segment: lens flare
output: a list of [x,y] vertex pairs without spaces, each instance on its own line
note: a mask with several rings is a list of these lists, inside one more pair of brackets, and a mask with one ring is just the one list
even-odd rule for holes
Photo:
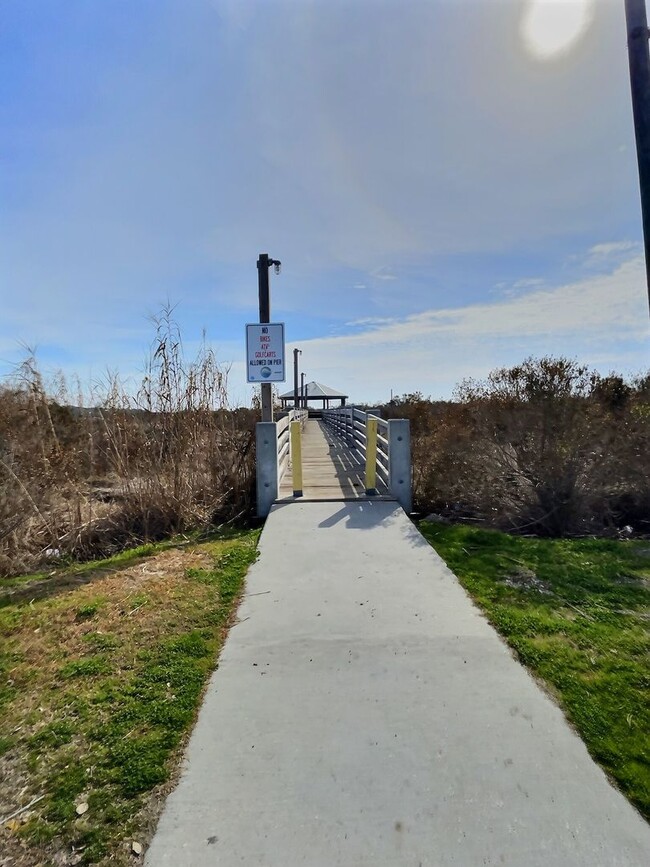
[[523,14],[521,22],[521,33],[525,46],[532,55],[542,60],[548,60],[569,51],[586,32],[593,18],[594,10],[594,0],[530,0]]

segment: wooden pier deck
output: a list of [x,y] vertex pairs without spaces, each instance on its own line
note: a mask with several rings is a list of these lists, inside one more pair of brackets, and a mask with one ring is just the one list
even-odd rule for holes
[[[345,445],[332,435],[322,421],[317,419],[311,419],[306,422],[302,437],[303,495],[299,500],[344,500],[366,498],[365,487],[365,467],[359,458],[348,450]],[[294,501],[292,482],[292,469],[290,463],[280,484],[278,502]],[[392,499],[385,488],[381,487],[372,499]]]

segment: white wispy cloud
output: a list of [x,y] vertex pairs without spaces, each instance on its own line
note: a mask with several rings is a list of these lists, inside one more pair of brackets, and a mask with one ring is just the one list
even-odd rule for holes
[[590,255],[602,257],[609,257],[613,254],[617,254],[628,253],[639,246],[637,242],[627,241],[619,241],[617,242],[602,243],[592,246],[589,250]]
[[397,276],[382,268],[373,270],[370,274],[371,277],[377,280],[384,281],[392,281],[397,280]]
[[[615,4],[598,4],[593,26],[557,65],[531,62],[517,30],[525,6],[519,0],[492,2],[471,2],[337,3],[284,0],[171,0],[162,4],[135,4],[125,28],[121,4],[95,4],[93,15],[78,17],[75,4],[59,4],[56,29],[42,33],[29,4],[8,4],[0,54],[3,79],[13,83],[1,118],[3,139],[23,145],[9,149],[8,194],[0,204],[3,314],[0,330],[0,367],[15,359],[18,340],[44,345],[53,364],[136,369],[151,339],[143,316],[165,297],[180,301],[185,323],[197,334],[205,324],[239,364],[242,323],[257,316],[255,257],[264,249],[286,263],[281,279],[272,283],[272,308],[299,330],[302,317],[331,337],[306,342],[319,378],[372,397],[391,387],[448,390],[456,380],[534,351],[582,352],[592,358],[624,357],[617,341],[622,334],[633,357],[647,318],[635,247],[625,240],[638,217],[637,177],[628,93],[624,20]],[[589,259],[575,258],[587,281],[558,287],[550,277],[555,262],[592,243]],[[450,306],[444,268],[461,261]],[[495,285],[501,291],[474,304],[478,285]],[[339,336],[347,321],[354,334]]]
[[364,318],[355,319],[344,324],[349,327],[357,327],[372,326],[372,327],[389,325],[397,321],[391,317],[362,317]]
[[544,279],[537,277],[539,278],[524,278],[517,281],[513,284],[512,289],[517,290],[522,289],[526,289],[535,288],[540,286],[544,284]]
[[642,369],[647,359],[647,341],[650,336],[643,257],[635,256],[607,273],[548,289],[534,290],[517,297],[463,307],[432,310],[392,321],[359,322],[368,326],[365,330],[353,334],[301,342],[306,369],[318,371],[318,378],[338,388],[348,388],[355,399],[379,399],[389,386],[398,392],[419,390],[448,397],[456,383],[467,376],[485,376],[493,367],[515,363],[528,355],[560,354],[575,357],[598,368]]

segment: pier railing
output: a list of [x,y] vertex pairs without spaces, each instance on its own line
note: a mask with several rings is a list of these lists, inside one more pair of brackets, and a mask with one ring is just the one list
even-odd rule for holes
[[291,410],[283,417],[277,420],[277,442],[278,464],[278,484],[280,484],[289,464],[291,448],[290,426],[292,421],[298,421],[303,429],[308,417],[307,409],[298,409],[296,410]]
[[278,496],[279,486],[287,469],[290,457],[291,439],[290,434],[292,422],[298,422],[302,428],[307,420],[307,409],[295,409],[273,422],[261,422],[256,425],[257,512],[260,517],[265,517]]
[[[350,451],[356,454],[366,466],[366,486],[369,493],[384,486],[388,493],[396,499],[408,514],[412,509],[411,476],[410,432],[409,421],[404,419],[392,419],[387,421],[380,418],[377,410],[361,410],[351,406],[324,410],[322,414],[323,420],[333,435],[344,442]],[[382,486],[372,485],[373,472],[381,482]]]
[[[411,465],[409,421],[402,419],[382,420],[377,411],[358,409],[354,407],[341,407],[322,411],[322,419],[329,430],[365,467],[365,489],[367,495],[387,495],[397,500],[407,513],[411,511]],[[301,436],[300,432],[307,420],[307,409],[292,410],[274,422],[261,422],[256,425],[257,512],[260,517],[265,517],[278,497],[279,487],[293,454],[292,469],[294,497],[302,496]]]

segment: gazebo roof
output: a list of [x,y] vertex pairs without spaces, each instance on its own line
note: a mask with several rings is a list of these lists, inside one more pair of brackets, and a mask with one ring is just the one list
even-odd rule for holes
[[[348,395],[336,390],[321,383],[313,381],[305,384],[304,391],[299,390],[299,395],[307,399],[319,399],[324,398],[343,399],[347,399]],[[280,399],[292,400],[294,396],[293,389],[280,395]]]

